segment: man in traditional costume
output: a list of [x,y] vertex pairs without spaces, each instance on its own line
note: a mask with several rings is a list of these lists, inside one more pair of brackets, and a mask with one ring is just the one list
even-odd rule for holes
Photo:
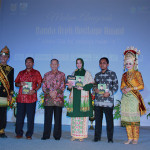
[[9,103],[10,101],[11,103],[14,87],[14,68],[10,67],[12,66],[7,65],[7,62],[10,56],[10,52],[7,46],[6,46],[1,50],[0,55],[0,138],[7,138],[7,137],[4,130],[6,126],[7,120],[7,107]]
[[121,105],[121,122],[122,126],[126,126],[127,135],[128,137],[128,141],[123,144],[130,144],[132,141],[132,144],[137,144],[138,142],[139,136],[140,116],[146,113],[146,110],[143,99],[139,91],[140,90],[144,89],[144,85],[141,73],[138,70],[138,56],[140,52],[136,48],[132,47],[128,47],[124,52],[124,68],[128,69],[126,70],[128,71],[124,73],[122,77],[121,88],[123,95],[122,94]]

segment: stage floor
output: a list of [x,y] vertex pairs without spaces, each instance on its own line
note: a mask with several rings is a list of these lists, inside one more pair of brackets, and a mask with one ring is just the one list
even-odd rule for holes
[[[21,139],[16,139],[15,136],[15,123],[7,123],[6,134],[9,138],[5,139],[0,138],[0,150],[43,150],[41,149],[48,150],[98,150],[140,150],[144,149],[145,150],[149,150],[150,148],[150,127],[140,127],[140,134],[139,143],[136,145],[131,144],[127,145],[123,144],[127,139],[126,131],[124,127],[118,127],[118,126],[114,128],[114,143],[108,143],[107,140],[106,129],[105,125],[103,128],[102,135],[102,140],[98,142],[93,142],[94,134],[94,130],[89,130],[89,133],[88,138],[81,142],[76,140],[77,141],[71,141],[70,130],[70,126],[66,125],[62,125],[62,138],[58,141],[54,140],[53,135],[54,134],[51,134],[51,138],[48,140],[43,141],[41,140],[43,129],[43,124],[35,124],[35,128],[32,140],[26,140],[25,136]],[[26,123],[24,126],[24,132],[26,132]]]

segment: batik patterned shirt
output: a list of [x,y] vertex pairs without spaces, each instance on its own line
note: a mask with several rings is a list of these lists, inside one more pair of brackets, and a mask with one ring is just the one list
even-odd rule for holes
[[[32,90],[35,90],[36,89],[38,85],[42,83],[42,77],[39,71],[36,70],[32,68],[30,71],[27,71],[26,69],[20,72],[19,73],[17,76],[16,81],[15,79],[15,83],[28,82],[32,82]],[[36,101],[37,101],[37,93],[31,94],[33,95],[26,94],[22,94],[22,89],[23,89],[22,85],[19,89],[19,93],[17,97],[17,102],[22,103],[32,103]]]
[[114,105],[114,94],[117,92],[118,88],[118,80],[115,72],[108,70],[106,70],[105,73],[100,72],[95,75],[95,82],[97,85],[100,84],[105,84],[107,87],[108,91],[110,94],[110,96],[106,98],[104,97],[101,96],[103,95],[95,93],[95,106],[108,107],[113,107]]
[[[49,72],[47,72],[44,76],[43,80],[43,84],[42,89],[44,93],[44,106],[60,106],[60,107],[64,106],[64,98],[65,82],[65,74],[62,72],[58,71],[55,73],[51,71]],[[52,98],[50,95],[51,90],[52,91],[56,91],[57,92],[56,95],[57,95],[56,98]]]

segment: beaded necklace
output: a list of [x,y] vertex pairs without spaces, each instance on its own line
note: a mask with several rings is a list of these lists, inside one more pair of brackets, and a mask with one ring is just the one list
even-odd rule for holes
[[132,71],[127,71],[127,80],[130,81],[134,78],[135,71],[134,70]]

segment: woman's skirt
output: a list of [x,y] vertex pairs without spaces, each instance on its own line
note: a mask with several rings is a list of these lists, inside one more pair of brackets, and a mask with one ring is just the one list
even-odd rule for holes
[[88,136],[88,117],[71,117],[71,136],[75,138],[76,139],[81,139],[89,137]]
[[121,124],[122,126],[131,125],[139,126],[140,124],[140,117],[139,104],[138,100],[133,94],[129,92],[130,93],[124,94],[122,95],[121,104]]

